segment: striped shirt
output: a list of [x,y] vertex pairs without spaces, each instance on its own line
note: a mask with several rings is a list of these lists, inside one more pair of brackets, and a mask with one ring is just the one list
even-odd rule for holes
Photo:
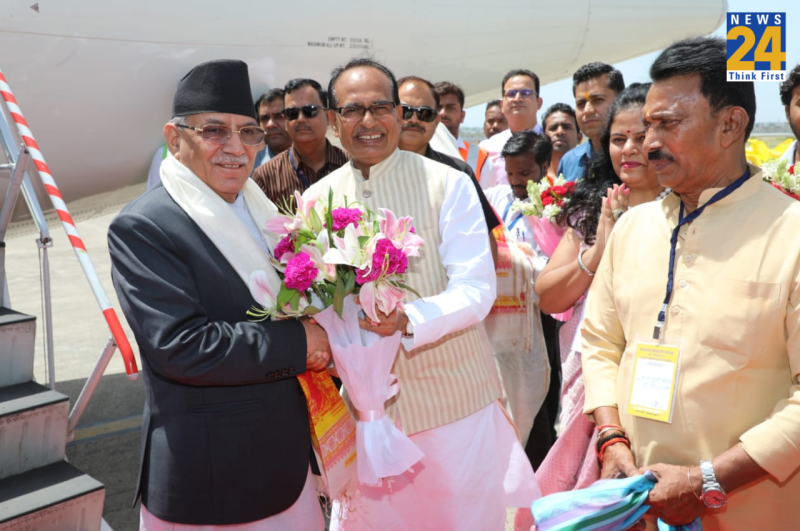
[[333,190],[334,200],[357,200],[371,209],[388,208],[397,216],[412,216],[416,232],[426,241],[419,257],[411,258],[405,279],[424,299],[408,294],[404,306],[414,329],[414,338],[409,345],[405,339],[391,371],[401,380],[399,395],[387,402],[387,414],[394,419],[399,418],[402,432],[412,434],[449,424],[476,412],[501,396],[501,387],[494,360],[480,323],[488,313],[496,296],[496,282],[485,222],[475,188],[461,172],[411,152],[396,150],[389,158],[371,167],[368,180],[351,164],[347,164],[310,189],[305,195],[327,197],[329,188]]
[[[279,207],[283,207],[293,196],[296,191],[302,192],[308,187],[342,166],[350,159],[343,150],[334,146],[326,139],[326,146],[325,163],[318,172],[308,166],[300,159],[294,145],[287,150],[274,157],[256,169],[253,178],[269,199]],[[307,180],[307,184],[303,184],[303,176]]]

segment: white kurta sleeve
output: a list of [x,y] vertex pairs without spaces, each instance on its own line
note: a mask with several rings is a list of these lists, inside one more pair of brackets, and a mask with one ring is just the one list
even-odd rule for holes
[[445,198],[439,216],[439,226],[441,241],[439,248],[442,263],[446,270],[448,279],[447,288],[440,294],[411,302],[405,305],[405,310],[414,328],[414,337],[403,339],[404,347],[409,350],[434,342],[446,335],[479,323],[487,316],[496,296],[496,278],[489,243],[487,226],[474,185],[466,175],[455,170],[450,170],[447,176]]

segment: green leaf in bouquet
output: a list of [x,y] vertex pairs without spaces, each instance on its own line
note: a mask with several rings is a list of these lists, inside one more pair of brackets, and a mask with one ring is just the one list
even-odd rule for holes
[[319,215],[316,209],[312,208],[310,212],[310,223],[314,232],[318,234],[323,230],[323,223],[319,216]]
[[342,317],[344,300],[347,293],[346,292],[344,281],[340,275],[337,280],[333,299],[333,303],[334,309],[337,314],[340,318]]
[[313,306],[308,306],[303,310],[302,315],[307,316],[316,314],[322,311],[320,309]]
[[332,237],[333,233],[333,220],[332,216],[333,204],[333,192],[332,188],[329,188],[328,203],[328,207],[325,215],[326,219],[326,226],[330,245],[333,246],[333,241]]
[[356,274],[354,270],[349,268],[344,272],[345,280],[345,290],[346,294],[350,294],[354,292],[356,280]]
[[358,236],[358,242],[360,247],[363,248],[369,240],[371,238],[368,236],[364,235],[362,236]]
[[277,303],[279,308],[289,304],[294,294],[299,294],[297,290],[286,287],[285,284],[282,284],[277,297]]
[[289,301],[289,304],[293,311],[297,311],[299,307],[300,299],[300,292],[294,289],[290,291],[294,292],[291,297]]

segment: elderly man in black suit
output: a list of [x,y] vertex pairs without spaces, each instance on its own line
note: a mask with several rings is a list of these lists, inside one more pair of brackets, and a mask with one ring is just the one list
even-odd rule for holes
[[308,370],[324,370],[330,358],[327,336],[319,326],[308,320],[249,322],[245,312],[255,303],[246,281],[253,269],[268,267],[269,247],[259,224],[274,213],[272,205],[248,178],[264,136],[255,118],[246,63],[223,60],[199,64],[178,83],[172,118],[164,130],[170,154],[161,166],[162,183],[127,206],[111,224],[109,235],[113,280],[124,311],[140,349],[146,388],[140,474],[136,494],[142,498],[142,530],[213,528],[280,531],[297,529],[321,531],[324,525],[310,468],[312,452],[306,400],[296,377]]

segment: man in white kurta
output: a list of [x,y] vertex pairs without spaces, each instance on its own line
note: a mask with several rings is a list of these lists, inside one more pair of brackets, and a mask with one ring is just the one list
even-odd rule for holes
[[334,504],[331,529],[351,531],[424,529],[474,531],[502,529],[507,506],[527,506],[540,493],[513,426],[498,401],[501,393],[494,363],[476,327],[487,314],[495,297],[495,281],[486,225],[474,187],[465,174],[413,153],[398,150],[401,111],[398,107],[396,81],[384,66],[362,58],[334,71],[329,90],[329,112],[334,131],[352,158],[350,162],[310,188],[305,195],[333,194],[335,199],[357,200],[372,209],[389,208],[398,216],[413,216],[415,231],[426,241],[419,258],[411,259],[405,281],[423,296],[422,300],[410,295],[405,304],[379,323],[361,322],[362,327],[387,337],[401,330],[405,337],[392,369],[401,382],[398,395],[386,403],[387,413],[423,452],[425,457],[408,472],[384,480],[379,487],[360,486],[360,494],[344,507]]

